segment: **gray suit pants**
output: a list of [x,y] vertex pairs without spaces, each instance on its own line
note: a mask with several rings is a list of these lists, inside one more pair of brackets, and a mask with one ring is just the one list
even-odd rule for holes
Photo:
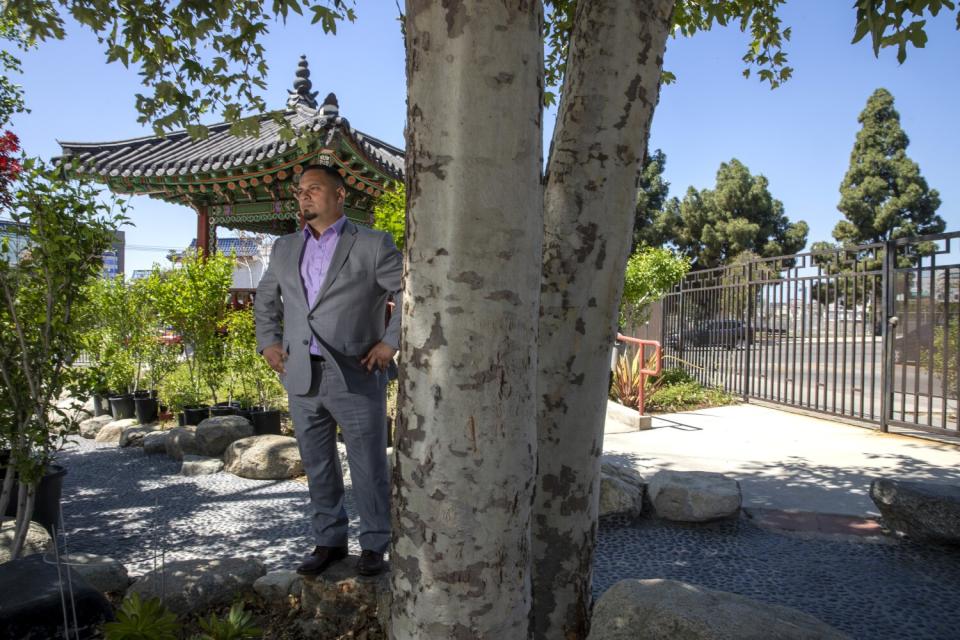
[[383,553],[388,547],[390,536],[389,488],[386,454],[385,386],[381,385],[373,395],[350,392],[328,362],[311,361],[312,377],[310,389],[306,395],[289,394],[289,408],[308,484],[313,513],[312,524],[317,546],[343,546],[347,544],[348,519],[344,505],[343,476],[336,445],[336,425],[340,425],[346,446],[354,499],[360,516],[359,542],[362,549]]

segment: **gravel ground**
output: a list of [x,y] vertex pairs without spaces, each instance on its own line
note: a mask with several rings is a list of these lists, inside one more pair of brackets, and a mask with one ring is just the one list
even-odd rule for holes
[[[746,519],[688,527],[649,519],[605,518],[600,522],[594,580],[596,596],[623,578],[670,578],[801,609],[860,639],[957,639],[960,626],[960,549],[927,547],[903,541],[885,544],[804,537],[763,530]],[[179,476],[179,463],[164,456],[146,456],[140,448],[124,449],[79,438],[59,455],[58,462],[69,469],[64,484],[64,523],[70,550],[107,555],[123,562],[134,577],[151,569],[161,553],[167,560],[252,555],[262,558],[269,570],[294,567],[313,546],[307,517],[308,497],[306,484],[298,481],[254,481],[223,473],[192,477]],[[351,550],[358,553],[355,537],[357,523],[347,476],[347,508],[351,516]]]

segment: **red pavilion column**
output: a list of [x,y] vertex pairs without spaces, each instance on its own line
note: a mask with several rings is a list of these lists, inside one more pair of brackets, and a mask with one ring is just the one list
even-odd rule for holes
[[201,205],[197,207],[197,242],[198,254],[204,256],[208,255],[210,243],[209,207],[206,205]]

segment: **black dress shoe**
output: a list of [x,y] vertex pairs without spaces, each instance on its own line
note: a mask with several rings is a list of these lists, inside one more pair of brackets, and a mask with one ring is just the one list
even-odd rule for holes
[[295,571],[301,575],[319,575],[331,565],[348,556],[348,550],[346,546],[336,547],[316,546],[312,553]]
[[368,550],[363,550],[360,557],[357,567],[358,574],[362,576],[374,576],[378,575],[384,571],[385,565],[383,558],[383,554]]

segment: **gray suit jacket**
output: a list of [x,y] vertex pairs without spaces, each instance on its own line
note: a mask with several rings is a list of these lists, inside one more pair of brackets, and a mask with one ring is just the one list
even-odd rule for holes
[[[305,242],[301,231],[278,238],[274,243],[269,264],[258,286],[254,304],[258,351],[279,342],[288,356],[283,382],[289,393],[302,395],[309,391],[311,380],[309,345],[311,336],[316,336],[321,351],[352,392],[371,393],[386,383],[386,375],[378,371],[369,374],[359,362],[377,342],[382,341],[395,348],[399,348],[402,301],[402,256],[388,234],[358,226],[347,219],[313,308],[309,307],[300,274],[300,264]],[[396,304],[389,323],[385,328],[386,304],[391,294]]]

